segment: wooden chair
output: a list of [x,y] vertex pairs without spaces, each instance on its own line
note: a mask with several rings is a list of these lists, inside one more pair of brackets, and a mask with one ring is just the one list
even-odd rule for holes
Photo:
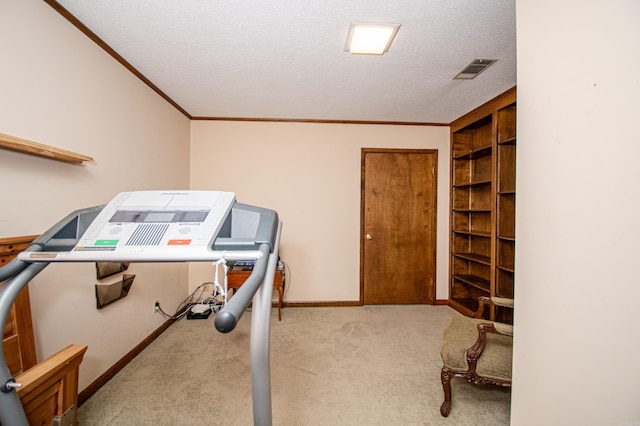
[[453,318],[444,333],[441,354],[444,364],[440,374],[444,393],[444,401],[441,406],[440,411],[442,416],[447,417],[451,408],[451,378],[456,377],[461,377],[474,384],[488,384],[511,387],[513,329],[512,325],[482,319],[485,306],[493,305],[513,308],[513,299],[491,297],[479,297],[480,307],[472,318],[459,315]]
[[[71,345],[39,363],[36,362],[35,347],[29,298],[28,284],[21,292],[14,304],[5,325],[3,333],[3,351],[11,374],[17,383],[22,385],[17,391],[30,425],[76,425],[78,382],[78,369],[88,347],[81,345]],[[29,245],[35,236],[0,239],[0,266],[4,265]]]

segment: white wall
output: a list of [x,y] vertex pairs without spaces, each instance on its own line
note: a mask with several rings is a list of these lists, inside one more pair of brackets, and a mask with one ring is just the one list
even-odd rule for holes
[[[0,211],[0,237],[40,234],[73,210],[106,203],[118,192],[137,189],[186,188],[189,183],[189,120],[156,94],[45,3],[37,0],[0,0],[0,50],[3,56],[0,71],[0,132],[92,156],[96,160],[82,167],[0,149],[0,178],[3,198]],[[51,265],[29,284],[38,358],[42,359],[71,343],[86,344],[89,348],[81,367],[80,390],[85,387],[164,322],[161,316],[152,312],[152,300],[160,299],[166,309],[172,309],[187,295],[187,265],[132,265],[130,271],[138,276],[128,297],[99,311],[95,307],[94,286],[96,282],[94,264]]]
[[640,67],[640,3],[634,0],[556,2],[552,0],[517,0],[518,56],[518,173],[515,336],[512,425],[640,425],[640,375],[638,327],[640,323],[640,279],[638,273],[638,210],[640,206],[640,168],[638,162],[640,147],[637,126],[639,113],[640,81],[637,71]]
[[[191,189],[218,189],[236,192],[238,201],[277,210],[283,222],[280,256],[292,268],[285,300],[291,302],[316,302],[359,301],[359,292],[361,147],[438,149],[437,252],[436,286],[438,299],[446,299],[448,295],[448,280],[449,136],[449,127],[299,123],[276,123],[205,121],[193,121],[191,125]],[[190,285],[193,289],[199,283],[212,280],[212,266],[193,265],[190,270]]]

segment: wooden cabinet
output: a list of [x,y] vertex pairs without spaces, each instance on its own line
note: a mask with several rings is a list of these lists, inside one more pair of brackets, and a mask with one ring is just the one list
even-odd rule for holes
[[[280,321],[282,317],[281,314],[285,285],[285,279],[284,270],[278,269],[275,272],[273,286],[276,291],[278,291],[278,317]],[[237,289],[241,287],[251,274],[251,271],[233,270],[233,269],[228,272],[228,289]]]
[[[451,123],[451,181],[450,290],[449,305],[467,316],[478,308],[478,296],[514,297],[515,214],[516,110],[516,90],[513,88],[459,119]],[[512,321],[510,312],[497,308],[488,313],[490,319],[508,322]]]
[[[13,305],[5,324],[3,335],[3,348],[8,367],[12,375],[17,375],[36,365],[36,355],[31,313],[28,284],[21,291]],[[23,236],[25,237],[4,238],[0,240],[0,267],[6,265],[22,251],[26,249],[37,236]]]

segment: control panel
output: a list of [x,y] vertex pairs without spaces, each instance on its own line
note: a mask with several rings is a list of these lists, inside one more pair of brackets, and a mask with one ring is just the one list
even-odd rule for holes
[[71,251],[54,253],[41,252],[28,254],[28,259],[47,258],[51,261],[81,261],[85,260],[106,261],[185,261],[205,259],[213,249],[213,243],[235,203],[235,194],[231,192],[213,191],[137,191],[120,193],[105,206],[87,228]]

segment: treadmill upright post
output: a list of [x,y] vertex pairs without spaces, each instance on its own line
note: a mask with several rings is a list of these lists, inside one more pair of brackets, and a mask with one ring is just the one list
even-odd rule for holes
[[272,418],[271,382],[270,371],[270,326],[273,286],[273,282],[279,255],[278,254],[282,224],[279,220],[276,235],[276,240],[268,259],[267,268],[263,282],[254,297],[251,321],[250,344],[250,355],[254,422],[254,426],[272,426]]

